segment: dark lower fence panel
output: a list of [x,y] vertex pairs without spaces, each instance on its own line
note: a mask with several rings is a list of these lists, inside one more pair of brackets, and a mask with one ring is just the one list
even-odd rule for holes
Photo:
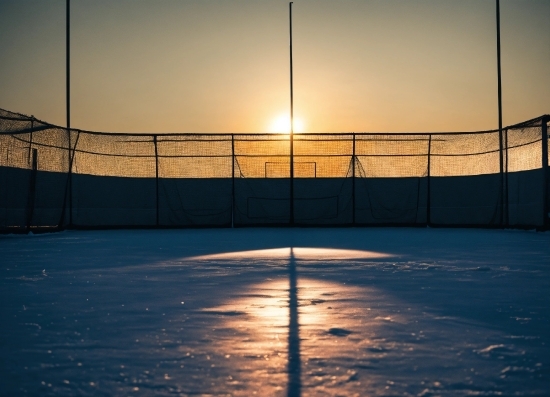
[[399,224],[414,225],[427,223],[426,205],[427,201],[427,178],[358,178],[356,182],[355,213],[355,224],[373,225],[380,224]]
[[488,175],[481,175],[458,177],[431,177],[430,203],[431,223],[438,225],[473,225],[496,226],[500,224],[500,174],[490,174]]
[[72,215],[74,227],[95,227],[104,226],[108,227],[123,226],[156,226],[156,184],[154,178],[131,178],[96,176],[73,174],[72,179],[73,194]]
[[282,178],[268,178],[264,179],[246,178],[238,178],[234,179],[235,187],[234,214],[234,225],[253,225],[288,224],[290,221],[290,183],[288,179]]
[[544,199],[543,195],[544,187],[543,182],[544,174],[541,168],[535,170],[509,173],[507,177],[508,189],[508,225],[524,227],[533,226],[539,227],[544,225],[544,219],[541,215],[544,210]]
[[171,178],[169,179],[159,179],[159,226],[230,226],[232,218],[232,182],[230,178],[217,178],[201,179],[195,178],[179,179]]
[[353,223],[352,193],[353,187],[353,183],[351,178],[299,178],[294,180],[294,200],[295,224],[312,225],[348,225]]
[[[183,227],[206,226],[219,227],[259,225],[283,225],[289,223],[289,179],[234,179],[234,200],[231,178],[194,179],[159,179],[157,222],[156,182],[154,178],[133,178],[72,175],[72,218],[74,227]],[[432,177],[430,181],[430,219],[428,219],[428,178],[362,178],[355,182],[355,211],[353,211],[352,194],[353,185],[351,178],[306,178],[294,180],[295,195],[294,204],[296,225],[383,225],[390,224],[409,225],[474,226],[500,226],[500,174],[458,177]],[[28,228],[54,228],[68,226],[69,208],[64,194],[67,182],[67,174],[38,171],[33,184],[32,171],[0,166],[0,179],[3,188],[0,192],[0,225],[3,230],[24,230]],[[539,169],[507,174],[508,197],[504,212],[507,225],[515,227],[544,227],[544,199],[542,194],[544,173]]]
[[31,226],[38,227],[62,227],[66,225],[67,221],[66,216],[62,216],[65,205],[65,193],[67,188],[68,178],[68,174],[54,172],[38,171],[36,174],[36,181],[34,205],[32,212]]
[[547,190],[546,197],[546,201],[547,201],[544,212],[545,220],[545,226],[550,229],[550,171],[547,170],[546,175],[546,192]]
[[[350,178],[300,178],[294,180],[294,199],[295,225],[347,225],[352,224],[352,182]],[[241,178],[235,180],[235,215],[234,222],[235,226],[290,224],[290,180],[286,178]]]
[[32,171],[27,169],[22,169],[7,167],[0,167],[0,227],[5,228],[26,228],[28,215],[30,216],[28,205],[30,190],[31,177]]
[[0,182],[2,187],[0,191],[0,229],[55,228],[64,226],[63,212],[65,196],[68,178],[67,174],[6,167],[0,167]]
[[[516,172],[507,174],[508,196],[503,210],[501,206],[501,179],[499,174],[482,175],[459,177],[431,177],[431,215],[430,224],[446,226],[499,226],[536,227],[543,226],[543,219],[541,215],[543,211],[542,180],[542,169],[528,171]],[[501,211],[505,212],[501,218]]]

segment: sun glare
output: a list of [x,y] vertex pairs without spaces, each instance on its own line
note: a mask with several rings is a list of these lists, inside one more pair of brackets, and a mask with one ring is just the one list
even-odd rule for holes
[[[290,133],[290,116],[282,114],[273,119],[269,127],[269,132],[274,133]],[[301,118],[294,117],[294,132],[300,133],[304,131],[304,124]]]

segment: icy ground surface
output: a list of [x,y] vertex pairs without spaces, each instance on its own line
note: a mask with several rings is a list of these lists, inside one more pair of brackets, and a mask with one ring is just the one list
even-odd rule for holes
[[285,229],[78,231],[32,236],[0,236],[0,396],[142,396],[151,395],[198,396],[550,396],[550,234],[531,231],[399,228]]

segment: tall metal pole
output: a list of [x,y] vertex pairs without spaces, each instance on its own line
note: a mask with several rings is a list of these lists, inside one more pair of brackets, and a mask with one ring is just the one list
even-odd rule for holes
[[72,225],[72,159],[75,153],[71,154],[71,143],[70,120],[70,0],[66,0],[66,122],[68,141],[68,160],[69,166],[68,175],[69,181],[68,185],[69,203],[69,225]]
[[356,152],[356,135],[354,132],[353,135],[352,158],[351,164],[352,170],[352,224],[355,225],[356,221],[356,211],[355,190],[356,190],[355,183],[355,174]]
[[293,225],[294,223],[294,187],[293,183],[294,179],[293,148],[294,119],[293,114],[293,62],[292,39],[292,6],[293,2],[289,2],[289,20],[290,42],[290,140],[290,207],[290,224]]
[[427,192],[426,213],[426,222],[427,226],[431,226],[431,152],[432,134],[429,135],[428,146],[427,169]]
[[66,120],[67,130],[71,129],[70,128],[70,0],[66,0]]
[[232,157],[231,155],[232,165],[231,170],[232,174],[231,179],[232,177],[232,188],[231,209],[231,227],[234,228],[235,220],[235,153],[234,134],[232,134],[231,137],[231,147]]
[[500,214],[500,224],[504,225],[504,179],[503,171],[504,173],[503,144],[502,117],[502,98],[501,75],[501,58],[500,35],[500,1],[496,0],[496,16],[497,38],[497,67],[498,89],[498,111],[499,133],[500,172],[501,178],[501,196],[500,205],[501,209]]
[[157,228],[160,225],[159,220],[159,167],[158,146],[158,142],[157,135],[153,135],[153,139],[155,156],[155,162],[156,174],[155,178],[156,186],[156,192],[155,196],[156,206],[156,224]]

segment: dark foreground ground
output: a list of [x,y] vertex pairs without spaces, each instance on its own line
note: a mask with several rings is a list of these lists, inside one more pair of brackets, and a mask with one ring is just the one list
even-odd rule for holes
[[550,395],[550,234],[524,231],[378,228],[350,229],[243,229],[125,231],[79,231],[30,236],[0,236],[0,396],[111,396],[115,395],[220,396],[543,396]]

